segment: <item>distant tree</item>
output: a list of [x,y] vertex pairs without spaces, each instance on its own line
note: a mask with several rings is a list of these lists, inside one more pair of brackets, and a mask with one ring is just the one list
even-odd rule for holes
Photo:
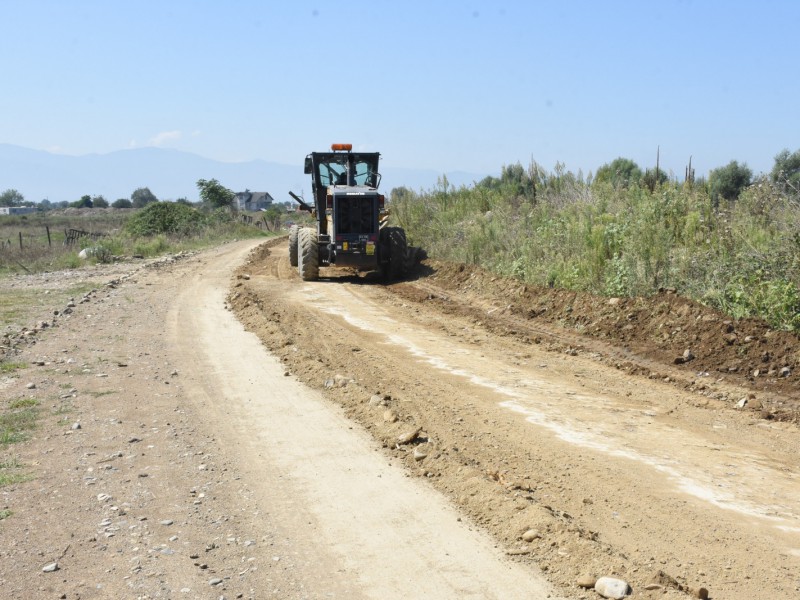
[[642,172],[639,167],[633,160],[620,157],[611,162],[603,165],[596,172],[593,179],[594,183],[600,183],[607,182],[616,187],[626,187],[634,183],[638,183],[642,177]]
[[197,181],[197,185],[202,202],[210,207],[217,208],[229,207],[233,206],[235,198],[235,193],[221,184],[215,179],[209,180],[201,179]]
[[736,160],[732,160],[728,165],[712,170],[709,175],[709,186],[711,198],[715,206],[718,206],[720,199],[728,200],[732,201],[737,199],[743,189],[750,185],[752,178],[752,172],[745,163],[739,164]]
[[183,204],[189,206],[193,206],[193,203],[186,198],[182,197],[175,200],[176,203]]
[[23,195],[15,189],[8,189],[0,194],[0,206],[21,206],[25,200]]
[[84,195],[78,200],[69,204],[70,207],[77,208],[92,208],[93,206],[92,200],[90,195]]
[[157,197],[146,187],[138,188],[131,194],[131,199],[133,208],[142,208],[147,205],[154,202],[158,202]]
[[796,194],[800,193],[800,149],[791,154],[788,149],[785,149],[775,156],[775,163],[770,175],[771,180],[786,191],[790,191]]
[[268,230],[272,231],[276,231],[280,228],[281,218],[285,211],[278,205],[273,204],[263,212],[263,218]]
[[495,189],[499,188],[501,181],[497,178],[490,175],[485,177],[477,183],[477,187],[488,189]]
[[536,190],[536,181],[531,177],[530,172],[523,167],[518,161],[516,164],[503,166],[501,171],[500,182],[500,186],[506,189],[514,196],[518,197],[523,196],[527,198],[534,198]]
[[41,211],[48,211],[53,209],[54,208],[54,204],[48,199],[44,199],[39,203],[38,208]]
[[124,198],[120,198],[112,203],[111,206],[114,208],[132,208],[133,204],[132,204],[131,200]]
[[108,208],[109,204],[107,200],[101,195],[97,195],[92,198],[93,207],[98,208]]

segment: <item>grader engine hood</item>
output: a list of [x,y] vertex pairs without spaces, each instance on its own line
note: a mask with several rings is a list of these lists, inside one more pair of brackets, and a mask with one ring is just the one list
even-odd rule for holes
[[359,255],[365,258],[374,256],[378,240],[380,204],[378,193],[373,189],[366,187],[337,187],[332,188],[332,204],[330,217],[331,236],[337,261],[341,261],[344,255]]

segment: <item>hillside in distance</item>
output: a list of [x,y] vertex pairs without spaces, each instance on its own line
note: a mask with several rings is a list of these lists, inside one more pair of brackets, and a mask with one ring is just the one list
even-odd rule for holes
[[[71,156],[0,143],[0,190],[15,189],[24,195],[26,200],[36,202],[46,199],[52,202],[74,201],[85,195],[101,195],[111,202],[119,198],[128,198],[135,189],[146,186],[161,200],[184,198],[194,201],[198,198],[196,183],[198,179],[215,179],[234,191],[268,191],[277,202],[290,201],[288,191],[310,194],[310,177],[303,174],[303,157],[298,157],[297,164],[283,164],[259,160],[243,162],[221,162],[183,151],[152,147],[122,150],[109,153]],[[442,174],[432,169],[415,169],[396,166],[383,161],[381,189],[388,194],[393,188],[404,186],[414,190],[434,188]],[[445,174],[452,185],[470,185],[486,175],[461,172],[450,172]]]

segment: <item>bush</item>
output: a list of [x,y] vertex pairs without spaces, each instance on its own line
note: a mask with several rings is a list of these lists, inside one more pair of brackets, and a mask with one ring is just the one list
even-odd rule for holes
[[800,150],[790,153],[788,149],[785,149],[775,156],[775,163],[770,175],[773,182],[783,188],[787,193],[800,194]]
[[736,200],[744,189],[751,184],[752,176],[752,172],[745,163],[740,165],[737,161],[733,160],[727,165],[711,171],[709,175],[709,184],[711,191],[711,198],[717,206],[720,199],[729,200]]
[[93,203],[91,197],[88,195],[84,195],[78,200],[69,204],[70,207],[77,208],[93,208]]
[[195,234],[211,223],[214,219],[213,215],[202,213],[187,205],[168,202],[158,202],[149,204],[129,219],[125,226],[125,231],[135,237],[153,236],[163,234],[186,236]]
[[610,183],[615,187],[625,187],[639,182],[642,177],[642,172],[639,167],[633,160],[620,157],[615,159],[609,164],[605,164],[600,167],[595,174],[594,181],[598,183]]

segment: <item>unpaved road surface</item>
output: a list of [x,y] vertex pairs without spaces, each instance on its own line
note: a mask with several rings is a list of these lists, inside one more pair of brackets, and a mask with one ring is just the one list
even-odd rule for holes
[[[706,587],[714,598],[799,597],[800,589],[800,482],[798,478],[798,432],[795,424],[771,418],[779,411],[792,414],[797,397],[779,393],[791,389],[795,381],[759,379],[768,392],[704,371],[695,374],[631,351],[550,323],[521,318],[511,310],[513,293],[498,297],[489,290],[504,284],[472,277],[437,280],[437,273],[390,286],[332,271],[319,282],[303,283],[289,266],[283,245],[272,245],[253,255],[230,299],[243,323],[282,359],[288,370],[311,386],[320,387],[383,444],[385,452],[448,497],[475,522],[485,527],[520,564],[539,566],[560,589],[582,597],[574,584],[583,576],[618,575],[631,583],[636,597],[681,597]],[[710,323],[714,316],[690,314],[697,308],[675,303],[675,314],[662,318]],[[698,354],[715,343],[698,324],[693,331]],[[736,410],[741,398],[770,407],[761,411]],[[419,428],[414,444],[398,445],[397,437]],[[707,351],[698,361],[726,360],[727,342],[716,357]],[[532,529],[536,536],[529,542],[520,538]]]
[[[2,548],[0,552],[0,587],[4,598],[391,598],[407,597],[466,598],[560,597],[536,569],[510,561],[484,531],[466,522],[444,496],[408,474],[402,466],[381,453],[375,441],[343,416],[341,409],[296,380],[224,307],[232,272],[253,246],[252,242],[226,246],[208,254],[164,261],[112,276],[112,282],[75,301],[71,313],[26,341],[14,358],[33,365],[4,379],[2,391],[7,404],[35,401],[43,415],[31,440],[8,448],[3,463],[15,462],[33,479],[3,488]],[[15,282],[17,286],[58,286],[57,275]]]
[[[795,380],[779,372],[796,348],[781,334],[740,334],[743,351],[729,340],[734,326],[724,322],[717,337],[700,328],[714,319],[670,298],[654,326],[659,337],[645,349],[647,317],[661,310],[604,304],[580,331],[571,312],[548,320],[564,306],[535,297],[523,311],[517,298],[531,293],[459,268],[423,265],[415,279],[394,285],[323,269],[321,282],[303,283],[288,263],[284,241],[259,246],[246,241],[197,255],[83,273],[97,287],[46,330],[5,338],[16,360],[30,365],[6,375],[0,388],[4,402],[36,401],[41,422],[28,441],[3,447],[2,463],[14,465],[31,479],[0,488],[0,509],[12,513],[0,522],[0,596],[14,598],[600,598],[576,583],[584,578],[612,575],[630,582],[633,598],[688,598],[706,587],[712,599],[800,598],[800,492]],[[59,275],[15,278],[11,288],[46,289],[57,298]],[[697,356],[688,369],[665,358],[679,355],[690,338]],[[626,342],[610,338],[620,309]],[[750,377],[749,351],[769,376]],[[743,346],[745,337],[763,340],[759,348]]]

